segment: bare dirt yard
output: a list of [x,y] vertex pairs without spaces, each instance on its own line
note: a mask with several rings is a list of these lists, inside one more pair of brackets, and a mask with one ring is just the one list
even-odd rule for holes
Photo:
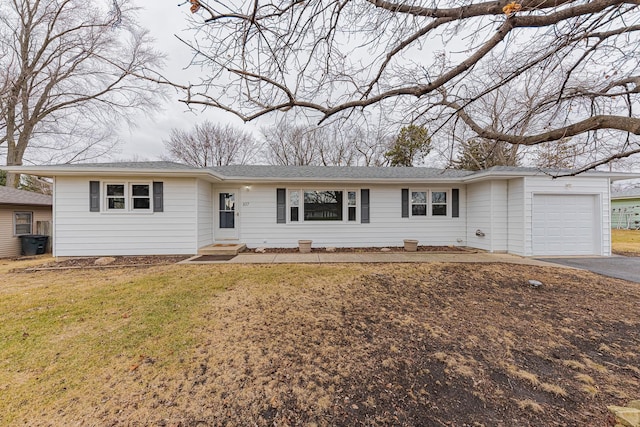
[[[606,407],[640,398],[640,285],[571,269],[499,264],[171,265],[101,269],[24,272],[25,263],[0,267],[0,425],[292,426],[296,425],[381,426],[611,426]],[[530,278],[544,283],[538,288],[528,284]]]

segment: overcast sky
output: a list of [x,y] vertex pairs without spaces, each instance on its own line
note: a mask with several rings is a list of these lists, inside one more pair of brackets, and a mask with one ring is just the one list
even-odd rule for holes
[[[131,129],[125,126],[120,130],[122,142],[119,153],[114,154],[114,159],[125,160],[159,160],[163,153],[163,139],[167,138],[172,128],[190,129],[193,125],[206,119],[219,123],[231,123],[240,127],[247,126],[248,131],[255,131],[255,125],[243,125],[240,119],[228,113],[212,109],[189,112],[184,105],[178,102],[180,95],[171,91],[169,100],[163,106],[163,110],[147,118],[142,114],[137,117],[137,128]],[[179,83],[184,83],[196,80],[199,70],[193,69],[185,70],[192,53],[175,37],[176,33],[187,39],[191,36],[184,30],[188,26],[189,4],[178,7],[179,0],[136,0],[142,9],[139,14],[139,23],[149,30],[156,41],[156,48],[166,54],[166,66],[164,72],[167,77]]]

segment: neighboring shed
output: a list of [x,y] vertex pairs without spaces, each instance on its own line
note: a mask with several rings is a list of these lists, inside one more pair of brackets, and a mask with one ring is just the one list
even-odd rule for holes
[[634,188],[628,190],[616,192],[611,194],[612,219],[611,224],[612,228],[623,229],[640,229],[640,188]]
[[28,191],[18,190],[10,187],[0,186],[0,258],[21,256],[21,246],[20,235],[37,234],[50,235],[52,215],[52,196],[45,195]]

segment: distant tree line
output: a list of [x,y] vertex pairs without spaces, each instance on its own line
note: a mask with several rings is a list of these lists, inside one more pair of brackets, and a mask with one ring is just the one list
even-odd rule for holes
[[573,168],[584,153],[569,138],[557,142],[530,147],[511,144],[476,137],[458,142],[453,151],[437,150],[428,129],[423,125],[411,124],[401,127],[395,135],[384,133],[379,129],[372,132],[356,126],[340,126],[334,123],[322,126],[303,125],[284,121],[261,129],[259,136],[229,125],[221,125],[206,121],[189,130],[173,129],[165,142],[165,159],[176,161],[199,167],[252,164],[291,165],[356,166],[397,166],[402,167],[429,166],[471,170],[481,170],[496,166],[533,166],[543,168]]

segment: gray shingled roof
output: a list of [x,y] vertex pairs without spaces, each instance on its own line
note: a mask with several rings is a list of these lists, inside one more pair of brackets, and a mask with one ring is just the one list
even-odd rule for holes
[[83,163],[59,165],[51,165],[54,167],[82,168],[111,169],[115,168],[124,169],[149,169],[166,170],[171,169],[180,170],[201,169],[195,167],[175,162],[165,161],[143,161],[141,162],[123,162],[101,163]]
[[611,198],[613,199],[620,198],[636,198],[634,197],[640,198],[640,187],[638,188],[634,188],[622,191],[615,192],[611,194]]
[[436,179],[459,178],[474,174],[470,171],[415,167],[351,167],[329,166],[276,166],[254,165],[236,165],[234,166],[223,166],[207,168],[214,173],[228,179],[240,178],[283,179],[293,179],[297,178],[304,179]]
[[20,190],[4,186],[0,186],[0,204],[30,205],[52,206],[52,196],[42,194],[28,191]]
[[[287,166],[241,165],[200,168],[174,162],[162,161],[90,163],[79,164],[21,167],[7,167],[6,170],[38,175],[51,176],[86,174],[117,174],[129,171],[139,174],[198,176],[208,175],[213,178],[231,181],[248,181],[252,180],[268,182],[291,181],[350,181],[359,182],[376,181],[380,182],[453,181],[468,182],[496,177],[513,177],[529,175],[539,175],[560,176],[569,175],[572,171],[564,170],[542,170],[537,168],[496,166],[482,171],[474,171],[417,167],[373,167],[351,166],[347,167],[331,166]],[[591,171],[587,171],[579,175],[608,177],[613,180],[640,178],[640,174],[632,174]]]

